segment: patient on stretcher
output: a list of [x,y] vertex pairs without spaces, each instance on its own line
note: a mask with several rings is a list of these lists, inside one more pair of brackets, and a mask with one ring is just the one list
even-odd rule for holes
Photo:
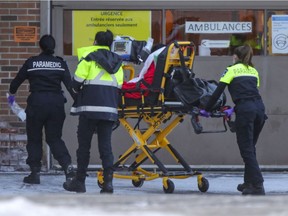
[[[166,77],[164,93],[165,100],[170,101],[178,101],[183,103],[183,105],[191,109],[193,106],[201,107],[213,92],[216,87],[215,83],[208,82],[200,78],[194,78],[194,73],[190,69],[183,65],[172,65],[169,69],[164,75]],[[152,52],[147,59],[143,67],[138,76],[128,81],[123,83],[122,88],[122,97],[123,95],[127,106],[127,101],[131,106],[131,98],[135,102],[136,100],[141,99],[144,95],[146,105],[149,100],[146,96],[151,93],[151,89],[153,81],[156,77],[155,74],[156,69],[159,78],[159,74],[162,78],[164,72],[161,67],[156,68],[157,60],[158,56],[165,56],[164,61],[169,54],[167,52],[166,46],[162,44],[158,44],[152,48]],[[185,76],[182,71],[183,68],[185,68],[185,73],[191,72],[187,75],[189,76],[193,75],[193,79],[184,81],[181,77]],[[162,57],[160,63],[158,60],[158,64],[165,64]],[[223,105],[221,101],[217,104]],[[151,106],[156,104],[150,104]]]
[[[128,81],[124,81],[122,88],[125,92],[124,95],[125,98],[140,99],[141,97],[141,92],[139,91],[129,91],[135,89],[133,90],[139,89],[143,90],[148,89],[151,85],[153,81],[155,69],[156,69],[156,64],[158,55],[165,49],[165,45],[161,44],[158,44],[153,47],[151,51],[152,52],[149,56],[145,62],[143,67],[140,72],[138,77],[136,77]],[[148,91],[144,91],[143,95],[146,96],[148,95]]]
[[[121,91],[121,101],[119,101],[119,116],[124,116],[128,113],[148,113],[153,115],[158,112],[162,113],[171,112],[182,115],[185,114],[191,115],[191,121],[196,133],[202,133],[203,129],[199,122],[198,117],[200,115],[199,111],[205,104],[214,91],[218,84],[213,81],[208,81],[195,76],[192,65],[193,66],[195,50],[195,45],[191,42],[175,42],[166,46],[162,45],[153,47],[152,52],[146,60],[144,65],[138,76],[128,81],[123,83]],[[223,110],[230,107],[225,106],[226,100],[224,92],[213,108],[213,115],[210,117],[223,117]]]

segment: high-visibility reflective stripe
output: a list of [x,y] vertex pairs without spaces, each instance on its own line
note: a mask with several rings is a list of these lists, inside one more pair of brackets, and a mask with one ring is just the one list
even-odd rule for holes
[[102,112],[118,114],[117,108],[108,107],[104,106],[82,106],[75,108],[76,107],[72,107],[71,110],[72,113],[83,112],[87,111],[90,112]]
[[75,75],[74,76],[74,80],[78,82],[82,83],[85,79],[79,77]]
[[84,83],[84,85],[96,85],[109,86],[118,87],[118,84],[116,83],[114,83],[114,81],[96,80],[92,80],[88,81],[86,80]]
[[238,74],[240,75],[235,75],[234,78],[239,77],[255,77],[256,79],[259,78],[255,75],[251,74]]
[[[100,78],[104,75],[104,71],[100,70],[100,72],[98,74],[93,80],[100,80]],[[91,80],[90,79],[90,81],[91,81]]]
[[33,69],[29,69],[26,71],[30,71],[41,70],[56,70],[65,71],[65,69],[63,68],[31,68]]
[[118,83],[116,78],[115,75],[112,74],[111,77],[113,80],[111,81],[105,80],[101,80],[101,78],[104,74],[106,72],[102,71],[92,80],[86,80],[84,83],[84,85],[102,85],[118,87]]

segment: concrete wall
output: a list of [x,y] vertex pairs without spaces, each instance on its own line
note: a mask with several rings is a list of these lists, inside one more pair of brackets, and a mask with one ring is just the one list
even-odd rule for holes
[[[286,144],[286,129],[288,125],[288,108],[286,104],[287,84],[288,74],[284,72],[288,66],[287,57],[255,56],[254,63],[260,74],[261,82],[260,90],[267,110],[268,119],[258,142],[257,151],[260,165],[287,165],[287,154],[288,148]],[[171,143],[191,165],[241,165],[242,161],[237,146],[235,134],[229,131],[225,133],[201,134],[195,134],[191,125],[189,116],[186,116],[185,121],[176,128],[168,137]],[[212,56],[210,57],[196,57],[194,63],[194,69],[196,76],[207,79],[214,79],[218,81],[225,68],[232,63],[232,57],[220,57]],[[77,145],[76,134],[78,118],[67,115],[67,118],[64,129],[63,137],[69,146],[72,155],[75,161],[75,153]],[[113,134],[113,147],[115,154],[115,160],[121,154],[128,149],[133,142],[121,125]],[[210,119],[200,118],[205,130],[223,130],[223,125],[221,119]],[[91,153],[91,164],[100,164],[97,147],[97,136],[95,135],[93,142]],[[157,154],[165,164],[175,164],[170,155],[161,150]],[[69,58],[69,66],[72,72],[76,69],[76,59]],[[229,94],[226,88],[227,94],[227,105],[233,105]],[[69,101],[66,107],[67,113],[69,112],[71,101]]]

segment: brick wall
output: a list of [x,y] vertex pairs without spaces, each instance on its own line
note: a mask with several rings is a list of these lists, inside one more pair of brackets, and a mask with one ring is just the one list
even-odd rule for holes
[[[11,81],[15,76],[27,58],[34,55],[37,55],[40,51],[38,47],[38,42],[14,42],[14,26],[37,26],[37,41],[39,40],[40,26],[40,0],[35,0],[27,1],[23,0],[15,1],[8,0],[6,1],[0,1],[0,154],[1,158],[0,165],[0,170],[20,170],[25,164],[25,159],[26,155],[24,147],[26,143],[25,127],[25,123],[21,122],[11,111],[7,104],[6,94],[9,89],[9,85]],[[26,108],[26,99],[28,95],[28,83],[26,80],[18,90],[16,96],[16,100],[21,107]]]
[[[20,130],[24,130],[24,124],[20,122],[16,116],[11,113],[6,101],[6,92],[8,91],[10,82],[15,76],[25,60],[31,56],[39,53],[38,42],[32,43],[15,42],[13,33],[14,29],[14,26],[36,26],[38,35],[37,40],[39,39],[40,25],[40,1],[23,1],[0,1],[0,83],[0,92],[1,90],[0,99],[1,103],[0,108],[0,120],[8,122],[11,126],[16,127]],[[26,100],[28,93],[28,84],[26,80],[19,89],[16,95],[16,100],[20,106],[25,107],[26,105]]]

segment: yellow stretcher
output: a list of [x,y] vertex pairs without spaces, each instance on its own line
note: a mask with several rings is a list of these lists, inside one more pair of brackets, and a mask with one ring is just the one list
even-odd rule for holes
[[[203,177],[201,173],[193,170],[181,155],[169,142],[167,137],[180,123],[184,121],[185,115],[191,113],[191,110],[186,108],[181,102],[168,100],[164,97],[165,91],[165,84],[168,79],[166,75],[171,68],[180,66],[181,64],[178,52],[178,48],[182,50],[187,68],[192,69],[195,53],[195,48],[194,44],[188,41],[176,42],[168,46],[158,57],[154,80],[149,91],[149,95],[144,97],[143,93],[141,100],[129,100],[122,96],[119,108],[119,120],[121,124],[125,129],[133,140],[132,145],[122,154],[114,165],[115,172],[113,177],[132,180],[132,184],[136,187],[141,187],[145,181],[149,181],[158,178],[163,178],[163,189],[165,193],[173,193],[174,189],[174,183],[169,179],[184,179],[193,176],[197,176],[198,189],[202,192],[206,192],[209,187],[209,183],[207,179]],[[179,164],[183,167],[178,171],[169,171],[156,155],[155,153],[161,150],[166,150],[175,160]],[[158,166],[156,170],[146,169],[141,165],[148,160],[153,164]],[[103,187],[103,173],[100,169],[97,174],[97,178],[99,187]],[[146,125],[146,129],[140,129],[140,123]],[[131,125],[130,119],[134,120],[135,125]],[[132,162],[128,165],[125,164],[132,158]]]

